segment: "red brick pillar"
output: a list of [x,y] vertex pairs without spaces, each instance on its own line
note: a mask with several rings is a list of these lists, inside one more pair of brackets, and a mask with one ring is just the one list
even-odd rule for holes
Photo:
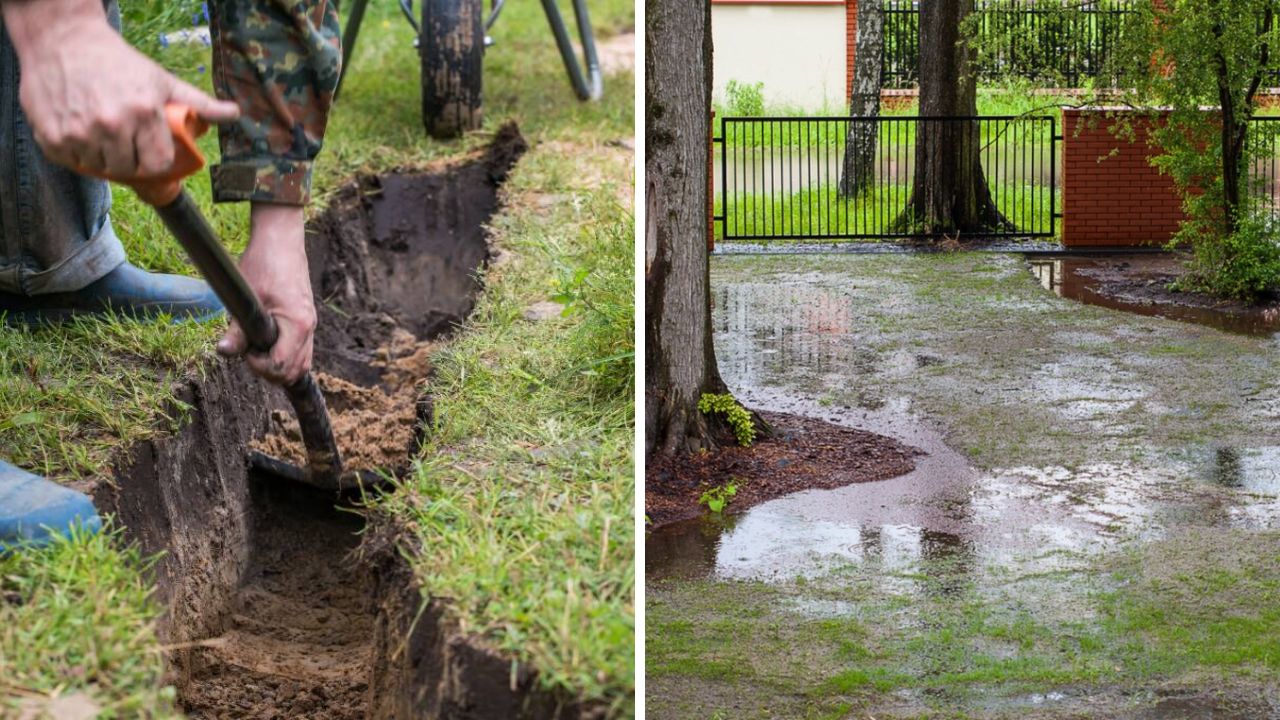
[[856,56],[857,14],[858,6],[858,0],[846,0],[846,86],[845,99],[850,98],[852,91],[854,79]]
[[1117,138],[1110,129],[1115,123],[1115,113],[1097,108],[1068,108],[1063,111],[1062,240],[1064,247],[1133,246],[1168,243],[1184,217],[1181,199],[1171,178],[1150,165],[1150,158],[1157,152],[1148,145],[1147,120],[1135,119],[1135,137],[1133,141]]

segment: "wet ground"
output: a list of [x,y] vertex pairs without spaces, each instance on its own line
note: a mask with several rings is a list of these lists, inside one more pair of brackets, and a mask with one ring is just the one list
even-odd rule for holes
[[1209,325],[1226,331],[1264,336],[1280,333],[1280,300],[1267,299],[1251,304],[1219,300],[1202,294],[1177,292],[1170,289],[1170,284],[1184,274],[1184,259],[1173,255],[1147,253],[1138,255],[1113,255],[1105,257],[1073,256],[1029,256],[1031,268],[1044,287],[1060,296],[1095,305],[1131,312]]
[[721,371],[730,387],[749,406],[806,415],[888,435],[926,451],[913,472],[892,480],[793,494],[719,522],[695,521],[658,530],[647,539],[649,714],[657,717],[951,717],[1280,717],[1280,616],[1273,601],[1280,587],[1280,341],[1268,334],[1249,335],[1074,302],[1042,287],[1021,255],[960,254],[723,258],[713,260],[715,326]]

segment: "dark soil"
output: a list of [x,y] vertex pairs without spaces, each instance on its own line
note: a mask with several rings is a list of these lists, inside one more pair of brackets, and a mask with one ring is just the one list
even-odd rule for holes
[[[252,376],[239,361],[215,363],[201,379],[189,379],[177,390],[187,422],[181,430],[136,444],[113,468],[113,480],[94,491],[99,507],[116,515],[128,535],[148,555],[163,553],[156,567],[157,599],[167,610],[159,624],[180,706],[194,718],[565,717],[575,708],[537,693],[532,671],[474,646],[474,640],[448,621],[440,600],[422,609],[422,594],[399,548],[413,545],[412,533],[386,531],[387,519],[355,511],[354,500],[250,474],[246,454],[252,444],[289,454],[289,442],[263,441],[269,431],[286,436],[290,412],[282,392]],[[349,464],[404,470],[419,443],[418,430],[431,410],[420,394],[430,375],[432,340],[456,327],[472,309],[489,251],[484,225],[498,206],[498,187],[526,146],[513,125],[502,129],[486,153],[438,170],[364,177],[340,191],[328,210],[308,226],[308,246],[319,315],[315,362]],[[378,548],[367,552],[361,540],[366,521],[380,526]]]
[[708,511],[698,500],[705,490],[732,482],[738,490],[724,512],[737,513],[774,498],[807,489],[829,489],[857,483],[888,479],[912,471],[918,451],[888,437],[795,415],[761,412],[761,416],[773,427],[775,433],[748,448],[732,446],[694,455],[650,458],[646,468],[645,489],[645,513],[653,528],[693,518]]
[[[345,469],[403,472],[420,443],[419,431],[431,410],[419,399],[430,370],[431,339],[456,328],[472,310],[489,253],[482,229],[499,205],[496,189],[528,146],[512,124],[502,127],[484,155],[443,172],[370,176],[342,188],[328,210],[308,227],[308,249],[319,318],[315,341],[315,365]],[[297,423],[291,412],[275,413],[271,433],[253,447],[268,454],[300,465],[306,456]]]

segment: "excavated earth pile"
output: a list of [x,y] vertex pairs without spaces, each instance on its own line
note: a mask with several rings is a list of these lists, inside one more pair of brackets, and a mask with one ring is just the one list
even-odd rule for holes
[[[282,392],[252,376],[240,362],[218,362],[178,388],[172,415],[184,417],[183,429],[136,445],[115,464],[112,477],[94,492],[100,508],[113,513],[146,553],[164,553],[155,570],[158,599],[166,609],[159,626],[179,704],[193,718],[229,718],[580,717],[591,712],[538,690],[532,672],[488,650],[447,621],[441,600],[420,608],[422,594],[400,550],[414,544],[390,519],[352,510],[351,500],[250,473],[246,458],[251,447],[301,462],[297,427]],[[498,189],[527,146],[513,124],[501,129],[485,152],[446,167],[426,172],[398,172],[360,178],[339,191],[328,210],[309,224],[307,239],[318,312],[315,364],[348,466],[405,473],[431,410],[426,391],[435,340],[457,327],[473,307],[489,252],[484,225],[498,207]]]

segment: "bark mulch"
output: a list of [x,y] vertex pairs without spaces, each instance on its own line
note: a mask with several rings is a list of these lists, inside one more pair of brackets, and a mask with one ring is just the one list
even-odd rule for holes
[[774,434],[748,448],[734,446],[690,455],[652,457],[647,464],[645,483],[645,511],[652,528],[699,516],[708,510],[697,501],[705,490],[731,482],[737,485],[737,494],[725,509],[725,513],[738,513],[771,499],[806,489],[829,489],[856,483],[884,480],[912,471],[919,451],[891,438],[791,414],[761,412],[761,416],[774,428]]

